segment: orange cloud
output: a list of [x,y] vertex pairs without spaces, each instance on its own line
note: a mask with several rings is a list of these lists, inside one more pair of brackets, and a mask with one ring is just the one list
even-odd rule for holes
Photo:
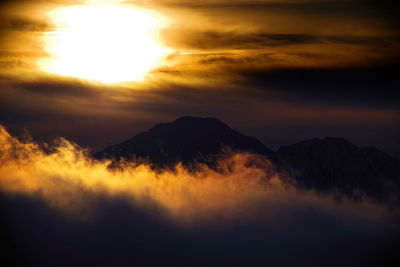
[[166,216],[177,222],[184,223],[217,222],[232,218],[245,219],[260,215],[258,211],[262,209],[265,216],[277,216],[281,207],[301,205],[322,205],[326,209],[335,210],[339,208],[346,212],[356,213],[374,210],[371,214],[384,213],[384,208],[368,202],[354,203],[345,199],[341,205],[335,202],[331,196],[325,197],[319,196],[314,192],[297,189],[289,178],[278,175],[269,161],[262,157],[246,153],[232,154],[229,158],[219,161],[218,171],[199,164],[197,172],[190,172],[178,164],[173,171],[155,171],[145,164],[126,162],[122,168],[109,169],[109,161],[96,161],[88,156],[88,151],[80,148],[64,139],[58,139],[56,146],[45,145],[41,146],[29,140],[22,142],[9,134],[4,127],[0,127],[0,190],[4,193],[40,197],[53,207],[61,210],[70,215],[87,217],[95,211],[96,197],[115,198],[122,198],[131,203],[145,208],[155,204],[163,210]]

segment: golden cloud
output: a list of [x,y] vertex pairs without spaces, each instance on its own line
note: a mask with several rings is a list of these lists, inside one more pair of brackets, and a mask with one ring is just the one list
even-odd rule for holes
[[96,197],[124,199],[145,209],[154,204],[160,207],[166,216],[177,222],[184,223],[215,222],[235,218],[249,218],[259,215],[259,209],[266,216],[277,216],[280,208],[299,205],[322,205],[326,209],[335,210],[339,207],[343,212],[377,214],[384,214],[384,208],[366,201],[357,203],[345,199],[340,205],[330,196],[320,196],[314,192],[298,189],[290,179],[275,172],[272,164],[266,158],[246,153],[235,153],[220,161],[216,170],[198,163],[196,172],[186,170],[180,163],[172,170],[157,171],[152,169],[146,164],[127,162],[120,168],[109,168],[110,161],[97,161],[90,157],[88,151],[60,137],[54,146],[36,144],[28,139],[21,141],[9,134],[4,127],[0,127],[0,190],[6,194],[38,197],[44,200],[52,207],[79,218],[87,218],[95,211]]

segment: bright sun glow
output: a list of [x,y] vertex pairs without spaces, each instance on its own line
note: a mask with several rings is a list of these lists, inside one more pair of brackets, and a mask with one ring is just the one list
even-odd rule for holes
[[157,66],[162,58],[167,55],[168,51],[160,42],[157,37],[157,33],[166,22],[160,15],[150,11],[121,5],[88,5],[58,9],[50,12],[50,18],[56,27],[55,31],[48,33],[44,38],[45,51],[51,56],[39,62],[39,66],[43,71],[105,83],[115,83],[127,81],[140,81],[153,68]]

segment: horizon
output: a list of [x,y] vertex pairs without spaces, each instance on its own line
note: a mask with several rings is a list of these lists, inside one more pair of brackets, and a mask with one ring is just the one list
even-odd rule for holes
[[[359,142],[349,139],[344,136],[311,136],[305,139],[300,139],[296,140],[291,143],[282,143],[274,144],[269,140],[265,141],[256,136],[245,134],[245,135],[256,138],[260,141],[267,147],[275,152],[280,148],[284,146],[288,146],[296,144],[305,141],[309,141],[315,139],[338,138],[338,139],[342,138],[354,145],[361,147],[375,147],[393,157],[399,159],[400,155],[397,150],[387,150],[381,147],[377,146],[367,143],[363,142]],[[121,139],[113,141],[109,140],[107,144],[100,143],[96,145],[85,143],[81,143],[73,139],[68,139],[82,147],[86,147],[91,149],[95,154],[96,150],[98,152],[104,149],[109,145],[118,144],[132,138],[141,133],[146,132],[159,124],[171,123],[181,118],[185,117],[204,118],[202,119],[211,118],[216,119],[224,123],[224,122],[215,117],[203,117],[192,115],[184,115],[173,120],[167,121],[159,122],[153,125],[148,128],[142,130],[138,130],[137,134],[131,134],[127,133],[125,139]],[[9,131],[14,135],[20,138],[26,138],[28,134],[28,136],[34,140],[39,143],[50,143],[56,139],[60,137],[69,138],[64,136],[53,136],[43,139],[43,136],[34,135],[34,133],[30,132],[28,128],[23,129],[15,132]],[[240,133],[244,134],[240,129],[242,127],[232,127],[227,124],[230,128]]]

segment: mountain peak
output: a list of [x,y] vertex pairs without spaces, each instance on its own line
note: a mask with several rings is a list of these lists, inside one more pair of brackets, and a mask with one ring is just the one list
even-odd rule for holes
[[206,118],[195,116],[190,116],[186,115],[178,118],[171,122],[173,123],[177,123],[192,122],[210,122],[219,123],[225,125],[227,125],[224,123],[220,120],[216,118],[212,117],[204,117]]
[[122,143],[108,147],[103,151],[94,155],[99,158],[113,158],[117,160],[124,158],[128,159],[137,158],[147,158],[157,165],[164,166],[174,164],[177,162],[187,163],[195,161],[207,162],[208,158],[219,153],[222,149],[227,147],[234,151],[244,151],[256,153],[268,156],[272,155],[273,151],[267,148],[258,140],[252,137],[246,136],[232,129],[227,125],[218,119],[209,117],[205,118],[199,117],[185,116],[177,119],[171,122],[158,124],[147,131],[143,132],[128,140]]
[[327,136],[329,137],[320,138],[316,137],[308,140],[302,141],[296,144],[312,143],[316,143],[321,144],[321,143],[330,144],[339,144],[348,145],[352,145],[348,140],[342,137],[333,137]]
[[324,143],[332,145],[346,145],[353,146],[348,140],[342,137],[325,137],[323,138],[316,138],[318,141]]
[[194,130],[209,131],[215,131],[219,130],[230,131],[234,131],[230,127],[221,121],[215,118],[211,117],[201,118],[203,117],[187,116],[183,116],[171,122],[158,124],[148,131],[154,131],[170,129],[174,129],[177,131],[181,130],[182,131],[190,131]]

